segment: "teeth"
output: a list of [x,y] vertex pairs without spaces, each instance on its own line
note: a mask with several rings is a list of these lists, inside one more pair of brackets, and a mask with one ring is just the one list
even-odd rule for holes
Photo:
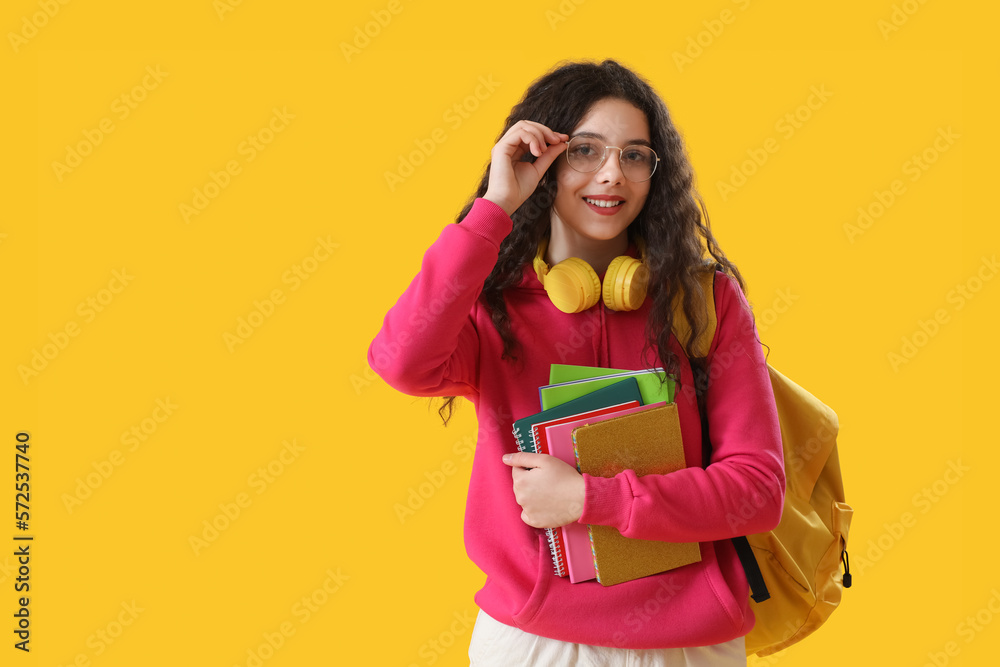
[[614,207],[620,205],[625,202],[619,201],[611,201],[590,199],[585,197],[584,199],[589,203],[601,207]]

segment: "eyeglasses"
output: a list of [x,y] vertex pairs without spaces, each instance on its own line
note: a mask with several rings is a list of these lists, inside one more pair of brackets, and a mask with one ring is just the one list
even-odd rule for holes
[[651,148],[641,145],[630,145],[623,148],[605,145],[590,137],[576,136],[569,141],[566,153],[567,161],[574,170],[585,173],[597,171],[604,163],[609,149],[619,149],[619,159],[622,172],[629,181],[642,182],[650,179],[656,168],[659,158]]

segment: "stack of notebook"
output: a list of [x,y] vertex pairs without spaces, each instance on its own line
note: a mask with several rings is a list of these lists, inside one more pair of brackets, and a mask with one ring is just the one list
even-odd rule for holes
[[[679,422],[673,398],[674,383],[659,369],[648,371],[621,371],[603,368],[561,365],[552,365],[550,384],[540,388],[542,412],[516,421],[513,428],[518,450],[552,455],[593,476],[611,477],[625,469],[632,469],[639,475],[668,473],[685,467]],[[555,572],[575,583],[595,579],[603,585],[611,585],[658,573],[701,560],[698,543],[676,543],[625,538],[614,527],[574,523],[558,528],[546,529]]]

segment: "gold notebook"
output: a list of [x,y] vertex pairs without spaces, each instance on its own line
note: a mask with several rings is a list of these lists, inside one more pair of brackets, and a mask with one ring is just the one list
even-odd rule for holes
[[[637,475],[666,474],[686,467],[676,403],[580,427],[573,431],[578,469],[593,476],[611,477],[626,469],[634,470]],[[589,524],[590,535],[598,581],[603,585],[608,586],[655,574],[700,561],[699,543],[681,543],[625,538],[615,527]]]

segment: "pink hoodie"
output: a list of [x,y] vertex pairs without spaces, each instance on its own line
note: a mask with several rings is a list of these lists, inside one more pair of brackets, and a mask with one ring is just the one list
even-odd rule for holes
[[614,312],[600,304],[580,314],[564,314],[552,305],[529,264],[519,285],[505,293],[512,330],[523,347],[515,365],[501,359],[502,342],[478,296],[496,261],[500,243],[512,229],[512,221],[498,205],[479,198],[461,223],[448,225],[424,256],[421,271],[388,314],[369,350],[369,364],[384,380],[403,393],[418,396],[464,395],[476,405],[479,430],[465,517],[465,542],[468,555],[488,576],[474,600],[491,617],[531,633],[565,641],[625,648],[670,648],[717,644],[746,634],[754,625],[745,577],[729,537],[771,530],[780,520],[785,484],[779,424],[767,370],[746,299],[733,280],[717,272],[715,286],[718,327],[709,356],[712,382],[706,400],[714,453],[709,468],[701,468],[701,428],[689,364],[675,337],[670,342],[681,361],[681,385],[677,400],[688,468],[666,475],[637,476],[629,469],[609,479],[584,475],[586,494],[581,523],[615,526],[625,537],[700,543],[702,561],[661,574],[606,587],[594,581],[575,584],[555,575],[544,531],[524,524],[512,488],[511,469],[501,461],[502,454],[516,451],[511,422],[540,411],[537,387],[547,384],[551,362],[636,370],[658,365],[652,352],[642,357],[650,299],[636,312]]

